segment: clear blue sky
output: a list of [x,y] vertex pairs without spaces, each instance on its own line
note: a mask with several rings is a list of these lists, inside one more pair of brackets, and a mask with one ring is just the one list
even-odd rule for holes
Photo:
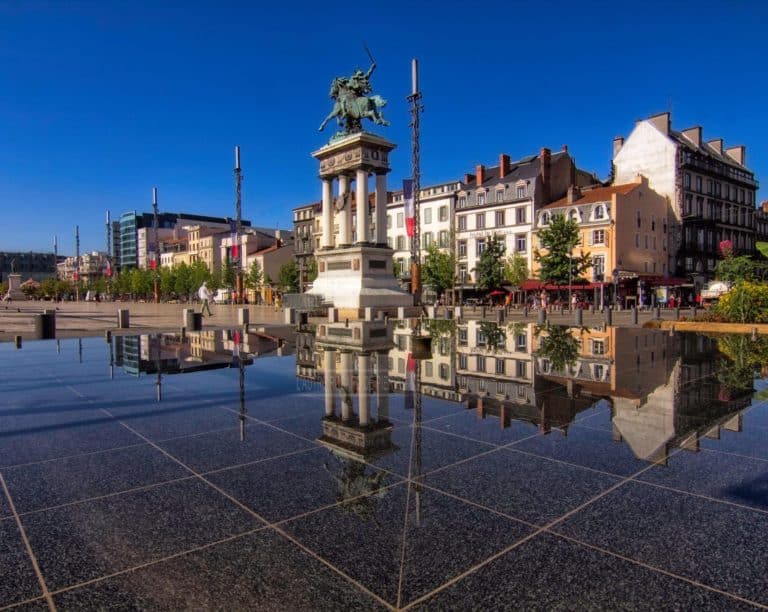
[[747,144],[747,163],[768,188],[768,86],[765,45],[768,3],[759,1],[529,2],[306,2],[253,3],[221,1],[145,2],[122,0],[0,0],[0,250],[52,250],[53,235],[59,235],[59,253],[74,254],[74,225],[80,224],[82,251],[105,248],[104,212],[151,211],[151,188],[158,186],[161,211],[233,216],[233,145],[240,144],[245,178],[243,214],[257,225],[291,227],[291,208],[320,198],[316,161],[309,156],[331,136],[316,129],[330,109],[328,90],[332,77],[369,65],[362,44],[365,40],[377,60],[373,89],[390,101],[384,112],[393,126],[375,129],[399,145],[392,157],[391,190],[409,173],[408,95],[411,57],[420,58],[425,110],[422,120],[422,184],[457,179],[479,162],[495,166],[502,151],[516,158],[567,143],[579,166],[607,176],[613,136],[630,132],[635,120],[672,107],[674,128],[704,125],[704,138],[724,137],[726,144]]

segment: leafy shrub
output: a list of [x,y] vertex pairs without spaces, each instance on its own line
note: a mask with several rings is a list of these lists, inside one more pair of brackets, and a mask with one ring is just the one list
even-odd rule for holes
[[744,281],[739,283],[726,294],[721,297],[713,309],[714,314],[723,317],[723,321],[730,322],[755,323],[768,323],[768,285]]

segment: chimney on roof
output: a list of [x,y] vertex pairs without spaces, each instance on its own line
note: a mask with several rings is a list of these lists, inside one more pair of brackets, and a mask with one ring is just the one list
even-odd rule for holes
[[615,158],[618,153],[623,145],[625,140],[623,136],[618,136],[613,139],[613,157]]
[[685,137],[697,147],[700,147],[702,142],[702,130],[701,126],[695,126],[681,131],[681,134]]
[[464,184],[468,184],[473,181],[474,181],[475,177],[475,175],[467,173],[464,176]]
[[543,146],[540,151],[540,173],[542,184],[544,197],[547,202],[549,201],[550,185],[551,157],[551,150]]
[[571,185],[568,189],[567,194],[567,203],[572,204],[575,202],[581,197],[581,193],[579,188],[575,185]]
[[721,155],[723,154],[723,146],[724,142],[723,139],[719,138],[718,139],[714,139],[707,141],[707,145],[708,145]]
[[745,165],[746,147],[742,145],[737,146],[729,147],[725,150],[726,155],[727,155],[738,164],[743,166]]
[[477,186],[481,186],[485,179],[485,170],[484,165],[480,164],[476,166],[476,167]]
[[568,152],[568,146],[567,144],[563,144],[561,150],[562,152],[567,154]]
[[650,122],[665,135],[669,135],[671,124],[671,112],[664,112],[649,117],[648,120]]
[[503,178],[509,173],[510,167],[510,156],[502,153],[500,156],[499,165],[499,178]]

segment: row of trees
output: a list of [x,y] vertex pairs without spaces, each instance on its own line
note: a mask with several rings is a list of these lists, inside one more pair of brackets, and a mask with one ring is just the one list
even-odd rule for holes
[[[574,249],[580,245],[579,228],[575,220],[567,219],[561,215],[555,215],[548,227],[540,229],[538,235],[541,248],[534,249],[534,257],[540,267],[539,278],[543,282],[560,285],[582,281],[582,275],[592,266],[591,255],[582,251],[577,254],[573,254]],[[525,257],[516,252],[507,257],[504,242],[496,236],[491,236],[487,242],[486,248],[481,254],[475,269],[477,288],[484,292],[500,289],[503,283],[508,283],[514,287],[520,287],[529,276],[529,271]],[[433,243],[427,249],[422,268],[422,281],[431,287],[438,295],[442,295],[456,284],[456,256],[442,251]]]

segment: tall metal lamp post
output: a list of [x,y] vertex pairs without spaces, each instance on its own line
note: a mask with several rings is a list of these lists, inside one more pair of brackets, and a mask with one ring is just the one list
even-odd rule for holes
[[414,229],[411,248],[412,263],[411,268],[411,282],[415,305],[420,306],[422,293],[421,289],[420,268],[421,259],[420,228],[420,114],[424,109],[421,103],[422,95],[419,89],[418,76],[418,60],[413,59],[411,68],[412,84],[412,92],[407,98],[411,105],[412,151],[413,204],[414,208]]
[[237,249],[236,278],[236,286],[235,288],[237,296],[236,303],[243,304],[243,255],[240,243],[241,231],[241,188],[242,176],[240,164],[240,147],[235,145],[235,165],[234,169],[235,187],[236,223],[235,234],[235,245]]
[[151,266],[154,272],[153,277],[154,301],[156,304],[160,302],[159,295],[159,270],[158,259],[159,249],[158,226],[159,220],[157,194],[157,187],[153,187],[153,211],[154,215],[153,224],[153,252]]

